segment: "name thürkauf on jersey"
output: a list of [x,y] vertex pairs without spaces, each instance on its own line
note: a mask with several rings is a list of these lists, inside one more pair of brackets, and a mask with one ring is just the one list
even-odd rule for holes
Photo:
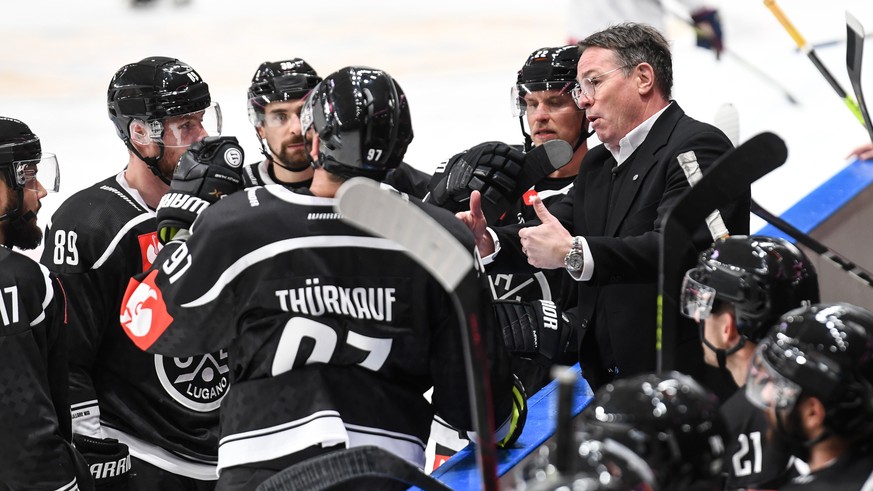
[[275,295],[279,302],[279,307],[284,311],[299,313],[315,316],[330,314],[348,316],[352,318],[391,322],[393,318],[393,309],[396,302],[396,288],[390,287],[343,287],[329,284],[321,285],[319,278],[306,279],[306,286],[296,288],[276,290]]

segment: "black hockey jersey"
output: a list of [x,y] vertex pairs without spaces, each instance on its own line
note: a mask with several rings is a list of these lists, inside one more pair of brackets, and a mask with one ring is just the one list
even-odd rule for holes
[[[0,245],[0,436],[0,490],[15,489],[72,490],[82,486],[92,486],[84,461],[71,446],[72,431],[69,411],[65,338],[66,332],[63,290],[56,278],[50,277],[48,270],[21,254]],[[82,479],[77,481],[77,469]]]
[[[131,281],[122,310],[124,328],[141,349],[173,356],[186,356],[230,345],[234,386],[222,404],[219,468],[250,465],[290,455],[314,445],[378,445],[420,466],[434,410],[457,428],[472,428],[459,328],[450,298],[443,288],[393,242],[371,236],[341,221],[333,209],[334,200],[295,192],[279,185],[245,189],[206,208],[192,226],[192,236],[185,242],[169,242],[161,252],[152,271]],[[511,375],[496,330],[483,327],[489,347],[496,417],[499,423],[510,414]],[[449,213],[424,204],[424,209],[473,250],[473,239],[466,227]],[[432,407],[422,395],[431,385],[434,389]],[[482,301],[489,297],[483,279]]]
[[291,184],[286,183],[282,183],[276,180],[271,171],[272,167],[272,162],[268,160],[263,160],[259,162],[245,165],[242,170],[242,175],[244,187],[249,187],[262,186],[274,184],[279,184],[294,188],[308,188],[313,180],[310,179]]
[[868,447],[864,449],[850,449],[825,468],[810,473],[806,475],[795,477],[789,484],[779,489],[787,491],[867,491],[873,488],[873,452],[868,442],[862,442]]
[[[397,190],[422,199],[427,192],[427,185],[431,176],[402,162],[398,167],[389,171],[384,182]],[[242,172],[244,187],[264,186],[274,184],[279,184],[291,188],[309,188],[312,179],[291,184],[278,182],[272,174],[271,169],[271,163],[268,159],[256,163],[244,165]]]
[[736,390],[719,408],[727,426],[726,455],[725,469],[728,476],[724,490],[761,489],[778,489],[796,474],[790,453],[768,441],[767,437],[769,425],[764,413],[747,400],[744,389]]
[[46,234],[46,245],[41,261],[64,280],[70,308],[70,393],[74,430],[87,435],[116,438],[129,446],[131,455],[176,474],[203,480],[217,479],[218,407],[230,384],[227,352],[218,349],[207,355],[176,358],[145,354],[131,342],[119,325],[118,311],[129,279],[150,267],[160,248],[156,235],[155,212],[147,207],[137,191],[129,187],[121,173],[77,193],[64,202],[53,217],[53,222]]

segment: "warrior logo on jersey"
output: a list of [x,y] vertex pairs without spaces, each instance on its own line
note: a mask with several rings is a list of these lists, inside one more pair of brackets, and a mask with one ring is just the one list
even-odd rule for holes
[[158,271],[152,271],[140,284],[132,281],[128,286],[122,302],[123,310],[120,319],[120,323],[129,336],[140,349],[145,350],[155,342],[173,321],[172,317],[168,312],[162,294],[154,282]]
[[213,353],[181,358],[164,357],[159,355],[155,355],[155,366],[158,377],[165,390],[176,401],[186,407],[195,411],[206,412],[218,409],[221,401],[226,394],[230,384],[229,369],[227,362],[228,353],[224,350]]
[[148,270],[152,265],[162,247],[157,237],[157,232],[154,231],[149,233],[143,234],[138,236],[140,247],[142,262],[142,271]]

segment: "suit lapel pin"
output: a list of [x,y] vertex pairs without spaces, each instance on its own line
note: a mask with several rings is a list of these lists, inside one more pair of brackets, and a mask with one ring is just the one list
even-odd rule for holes
[[637,174],[635,174],[632,179],[634,181],[636,181],[638,179],[639,175]]

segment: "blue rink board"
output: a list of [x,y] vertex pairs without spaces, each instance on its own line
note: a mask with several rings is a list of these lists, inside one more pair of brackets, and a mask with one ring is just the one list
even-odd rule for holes
[[[555,402],[557,397],[557,382],[553,381],[528,399],[528,415],[526,424],[520,437],[513,449],[498,451],[498,473],[501,477],[546,441],[554,433],[557,410]],[[471,490],[482,489],[473,445],[468,445],[440,466],[432,475],[454,490]],[[577,381],[573,397],[572,415],[576,416],[589,404],[593,397],[591,389],[581,374],[580,366],[576,364],[571,368],[577,373]]]
[[[807,234],[831,216],[850,201],[873,182],[873,160],[862,161],[855,160],[783,213],[780,217]],[[792,238],[777,228],[768,224],[759,230],[756,234],[780,237],[795,243]]]

